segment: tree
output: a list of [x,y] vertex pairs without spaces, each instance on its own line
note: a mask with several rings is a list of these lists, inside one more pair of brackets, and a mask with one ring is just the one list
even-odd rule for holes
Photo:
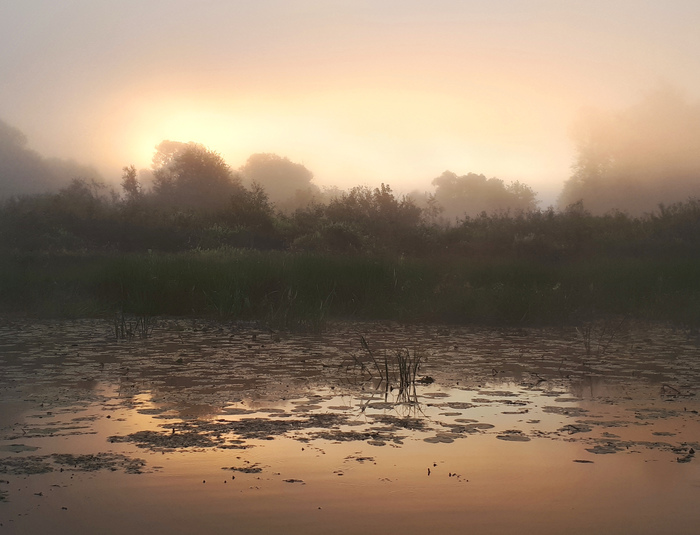
[[160,144],[156,146],[156,151],[152,159],[152,165],[153,169],[158,169],[166,167],[170,164],[176,155],[186,149],[190,145],[195,145],[191,142],[189,143],[167,140],[163,140]]
[[469,173],[460,177],[451,171],[445,171],[442,175],[434,179],[432,183],[436,188],[434,196],[435,202],[444,208],[444,214],[449,218],[458,218],[466,216],[474,216],[482,212],[491,213],[501,211],[531,211],[536,209],[538,203],[535,192],[529,187],[517,181],[506,186],[502,179],[492,178],[488,179],[482,174]]
[[312,183],[313,175],[304,165],[292,162],[288,159],[275,154],[265,153],[251,155],[245,165],[240,168],[245,185],[256,183],[263,187],[272,202],[280,209],[288,212],[306,205],[314,199],[320,197],[320,189]]
[[232,173],[228,165],[220,155],[199,144],[165,141],[158,146],[154,160],[154,193],[157,199],[168,205],[180,208],[210,210],[221,209],[227,207],[230,197],[242,189],[240,178]]
[[59,191],[53,198],[53,210],[61,216],[78,222],[82,224],[97,217],[101,212],[105,204],[105,199],[98,193],[107,187],[102,183],[76,178],[67,186]]
[[274,210],[269,201],[267,193],[260,185],[253,183],[250,189],[241,188],[240,192],[232,196],[230,200],[230,208],[227,214],[227,223],[233,226],[240,226],[250,228],[262,232],[272,232],[274,225]]
[[122,183],[121,184],[126,196],[127,202],[133,202],[139,199],[142,195],[142,189],[137,177],[137,172],[135,166],[133,165],[123,167]]
[[436,199],[434,193],[425,192],[421,192],[418,190],[413,190],[406,195],[406,198],[410,200],[418,207],[422,210],[423,218],[427,223],[434,224],[439,222],[441,215],[444,211],[444,207],[439,204]]
[[395,234],[407,228],[415,227],[421,223],[422,210],[408,197],[397,199],[389,185],[381,184],[380,188],[354,187],[348,192],[331,200],[326,209],[326,215],[331,222],[349,224],[361,229],[365,232],[376,235],[385,234]]
[[27,138],[21,131],[0,120],[0,197],[17,194],[32,193],[37,193],[48,190],[50,186],[50,178],[40,155],[27,147]]
[[90,180],[100,180],[99,173],[93,168],[79,164],[73,161],[54,158],[46,158],[28,147],[27,137],[19,130],[0,120],[0,198],[15,195],[24,194],[45,193],[51,191],[55,191],[61,187],[66,186],[76,177],[80,177]]
[[580,200],[591,213],[599,214],[618,209],[637,215],[651,211],[660,203],[674,203],[700,194],[700,106],[687,102],[680,94],[670,89],[663,89],[649,95],[637,105],[617,113],[589,110],[580,117],[573,132],[577,153],[572,175],[565,184],[558,202],[561,209]]

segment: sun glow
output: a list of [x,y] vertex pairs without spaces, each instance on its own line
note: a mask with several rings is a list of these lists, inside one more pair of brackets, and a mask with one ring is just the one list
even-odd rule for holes
[[[538,190],[560,178],[541,173],[552,162],[536,158],[554,147],[548,132],[562,128],[561,109],[554,103],[541,107],[538,114],[514,107],[518,96],[506,88],[484,95],[478,91],[471,95],[444,91],[436,95],[418,87],[411,89],[386,86],[361,89],[323,87],[311,92],[278,96],[273,90],[223,95],[198,95],[195,87],[164,98],[163,93],[155,89],[137,94],[113,94],[112,102],[121,102],[120,113],[111,113],[108,127],[123,146],[111,146],[107,152],[120,159],[109,163],[121,166],[133,164],[140,169],[151,168],[155,147],[164,140],[199,143],[220,154],[235,171],[254,153],[274,153],[306,166],[314,174],[316,185],[348,188],[358,185],[378,186],[382,182],[391,184],[395,191],[431,190],[430,181],[447,169],[460,174],[475,172],[504,179],[526,181]],[[564,138],[554,152],[569,157],[568,140]],[[568,160],[560,166],[567,169]]]
[[[146,90],[115,89],[96,110],[102,121],[92,129],[111,132],[107,144],[95,138],[95,153],[104,154],[104,169],[133,164],[139,169],[150,168],[156,145],[165,140],[199,143],[220,154],[235,171],[254,153],[274,153],[306,166],[315,175],[317,184],[347,188],[359,185],[377,186],[382,182],[391,184],[396,191],[431,190],[430,181],[447,169],[460,174],[471,172],[526,182],[541,192],[566,177],[571,153],[568,137],[560,135],[569,123],[567,98],[552,91],[536,91],[542,87],[531,81],[515,86],[500,77],[488,83],[478,83],[455,74],[453,84],[439,84],[439,91],[425,81],[407,87],[399,80],[381,78],[364,87],[350,79],[344,86],[338,82],[310,83],[303,89],[286,87],[271,80],[265,86],[247,86],[245,81],[219,80],[212,91],[193,82],[179,84],[159,78],[145,82]],[[554,168],[563,169],[562,177],[542,172]],[[177,86],[176,90],[164,91],[162,85]],[[526,96],[531,106],[521,106]],[[215,89],[235,86],[234,90]]]

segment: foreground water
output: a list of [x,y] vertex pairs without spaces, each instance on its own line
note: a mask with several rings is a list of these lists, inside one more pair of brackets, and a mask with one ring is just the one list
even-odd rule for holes
[[[700,446],[700,404],[695,396],[700,384],[700,350],[687,333],[661,326],[612,321],[559,330],[422,327],[379,324],[339,324],[322,335],[273,333],[249,325],[160,320],[148,338],[116,339],[113,324],[99,321],[45,322],[4,322],[0,330],[0,533],[377,533],[382,531],[460,533],[696,533],[700,517],[700,472],[695,452]],[[416,386],[402,391],[395,360],[397,351],[411,360],[421,357]],[[373,355],[361,344],[363,336]]]

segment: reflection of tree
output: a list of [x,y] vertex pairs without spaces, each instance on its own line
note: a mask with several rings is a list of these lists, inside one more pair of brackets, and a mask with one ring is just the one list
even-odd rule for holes
[[536,209],[537,205],[536,194],[531,188],[519,182],[515,182],[507,185],[501,179],[493,178],[487,179],[484,175],[472,173],[461,176],[446,170],[442,175],[434,179],[432,183],[436,188],[434,196],[434,201],[444,209],[444,215],[448,218],[457,218],[465,216],[473,216],[483,212],[490,213],[501,211],[530,211]]
[[573,175],[565,184],[558,202],[561,208],[581,200],[586,209],[594,213],[604,213],[613,209],[623,210],[635,214],[653,210],[660,203],[678,202],[700,194],[700,106],[690,104],[672,90],[662,90],[649,96],[637,105],[618,113],[606,113],[590,110],[579,121],[573,133],[577,148],[577,157],[573,167]]

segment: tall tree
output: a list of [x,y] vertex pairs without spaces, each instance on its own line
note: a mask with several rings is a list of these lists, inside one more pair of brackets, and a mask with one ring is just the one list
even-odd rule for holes
[[230,197],[241,190],[240,178],[232,173],[229,166],[219,154],[193,142],[185,144],[177,142],[165,141],[158,146],[154,161],[154,192],[157,199],[169,205],[182,208],[203,209],[220,209],[228,206]]
[[700,195],[700,106],[689,102],[673,89],[663,89],[649,95],[638,104],[620,112],[603,112],[589,109],[579,120],[573,134],[577,150],[572,176],[565,184],[559,199],[560,209],[581,200],[588,211],[600,214],[615,209],[637,214],[654,210],[659,203],[671,203]]
[[320,189],[312,183],[313,175],[306,167],[301,164],[292,162],[287,158],[268,153],[260,153],[250,156],[245,165],[240,168],[243,180],[247,186],[257,183],[267,192],[270,200],[280,209],[284,211],[291,211],[306,205],[314,199],[320,197]]
[[27,137],[19,130],[0,120],[0,198],[21,194],[43,193],[57,190],[62,187],[69,185],[73,179],[78,178],[89,180],[100,180],[99,174],[94,168],[79,164],[73,161],[54,158],[46,158],[28,147]]
[[434,196],[435,202],[443,208],[445,217],[450,218],[460,218],[466,216],[473,216],[483,212],[491,213],[499,211],[530,211],[536,209],[538,203],[535,192],[528,186],[517,181],[507,185],[499,178],[487,178],[482,174],[469,173],[460,177],[451,171],[445,171],[442,175],[434,179],[432,183],[436,188]]
[[134,165],[133,165],[123,167],[122,183],[121,184],[126,196],[127,202],[133,202],[140,198],[142,194],[142,190],[141,185],[137,178],[137,171]]

